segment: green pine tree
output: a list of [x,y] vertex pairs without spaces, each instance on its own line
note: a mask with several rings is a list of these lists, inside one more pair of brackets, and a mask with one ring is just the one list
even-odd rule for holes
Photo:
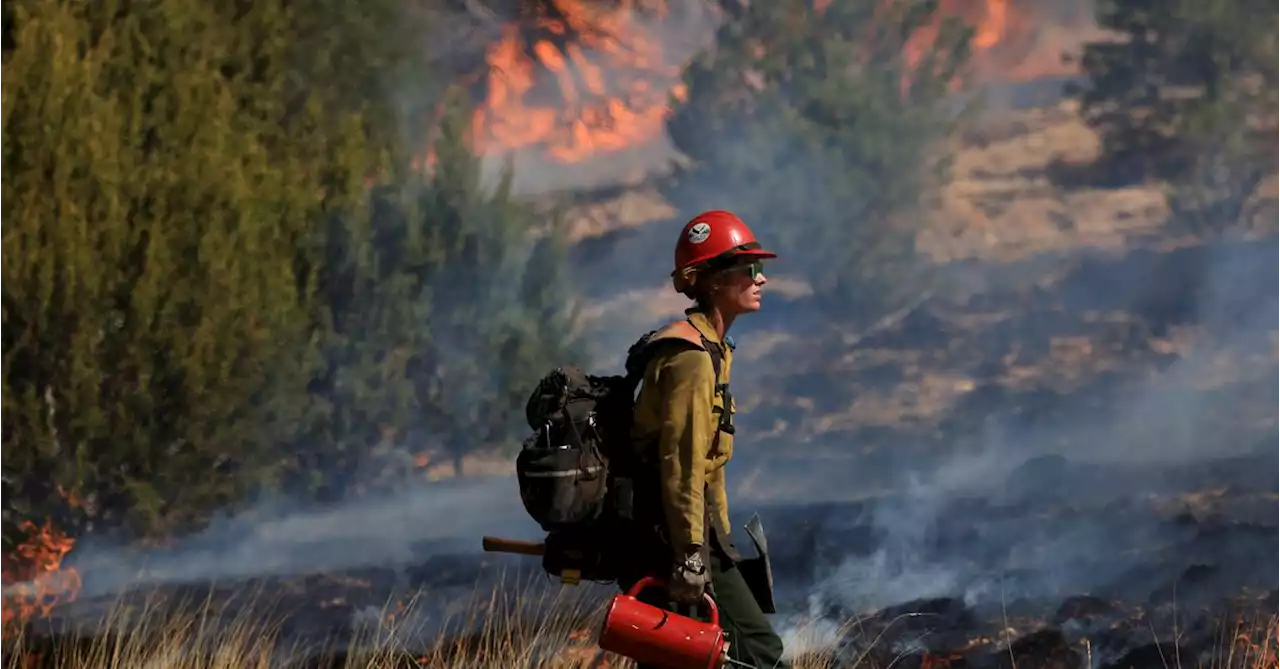
[[409,441],[418,449],[431,444],[450,453],[459,469],[465,454],[519,444],[523,405],[538,378],[553,366],[578,354],[574,294],[566,275],[564,229],[555,221],[538,220],[529,206],[513,198],[509,170],[495,183],[485,183],[481,162],[466,146],[468,107],[455,98],[449,102],[432,149],[434,168],[427,177],[411,176],[375,190],[365,222],[335,220],[320,286],[333,334],[324,342],[329,362],[328,375],[313,388],[321,417],[303,443],[301,472],[320,477],[307,483],[326,500],[348,495],[367,484],[370,454],[388,442]]
[[4,466],[6,477],[18,482],[8,503],[42,514],[57,485],[80,494],[93,521],[155,531],[196,524],[210,511],[242,499],[274,481],[308,405],[306,387],[322,361],[314,342],[315,319],[309,251],[318,220],[353,203],[385,151],[369,136],[364,101],[321,84],[336,71],[356,77],[362,70],[347,65],[348,33],[331,21],[323,34],[308,23],[326,16],[319,8],[279,0],[224,4],[177,0],[125,4],[21,0],[7,4],[3,94],[3,246]]
[[[381,481],[383,446],[417,440],[446,445],[454,455],[519,443],[522,406],[536,379],[552,365],[577,357],[573,292],[565,274],[563,229],[511,195],[509,173],[495,185],[483,182],[481,163],[464,145],[467,104],[453,99],[443,120],[423,110],[439,108],[436,80],[417,61],[419,26],[391,0],[272,0],[224,5],[175,0],[126,5],[19,0],[4,7],[3,206],[4,505],[15,516],[43,515],[57,505],[59,487],[77,494],[90,521],[157,534],[197,526],[212,513],[273,489],[332,500]],[[431,135],[436,166],[428,177],[409,168]]]

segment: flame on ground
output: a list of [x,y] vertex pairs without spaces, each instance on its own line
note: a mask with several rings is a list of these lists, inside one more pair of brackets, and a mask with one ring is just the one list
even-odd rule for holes
[[24,521],[19,529],[30,538],[15,549],[14,554],[4,556],[0,574],[3,578],[3,601],[0,610],[0,634],[7,638],[19,632],[26,623],[38,617],[47,617],[55,606],[75,600],[81,586],[81,577],[74,568],[62,569],[62,562],[67,553],[73,548],[75,541],[48,521],[39,526],[30,521]]
[[[680,78],[684,55],[672,55],[663,40],[668,9],[665,0],[622,0],[611,9],[583,0],[549,0],[555,11],[530,19],[504,23],[500,39],[488,48],[485,95],[472,120],[472,146],[480,153],[492,154],[533,147],[554,161],[569,163],[649,143],[661,134],[673,100],[684,100],[686,92]],[[959,15],[975,28],[972,66],[979,81],[1017,81],[1069,73],[1073,66],[1063,63],[1060,55],[1084,26],[1057,26],[1057,30],[1044,30],[1046,19],[1025,0],[941,0],[940,12]],[[906,61],[912,68],[938,33],[933,27],[920,30],[907,46]],[[835,0],[814,0],[814,7],[820,12]]]
[[595,628],[582,627],[571,631],[568,636],[566,645],[562,652],[561,657],[569,667],[588,666],[594,669],[607,669],[618,665],[617,661],[622,659],[615,655],[603,652],[599,647],[598,642],[599,630]]

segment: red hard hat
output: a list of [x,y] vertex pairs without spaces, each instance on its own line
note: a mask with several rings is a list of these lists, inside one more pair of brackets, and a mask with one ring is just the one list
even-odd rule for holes
[[715,259],[745,256],[760,259],[775,258],[776,254],[763,249],[748,226],[737,216],[727,211],[710,210],[693,217],[684,227],[676,246],[674,257],[675,268],[673,275],[686,269]]

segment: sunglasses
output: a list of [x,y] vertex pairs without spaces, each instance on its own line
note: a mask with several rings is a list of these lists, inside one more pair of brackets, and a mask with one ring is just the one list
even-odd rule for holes
[[757,260],[750,263],[735,265],[721,271],[724,274],[737,274],[741,273],[745,274],[754,282],[763,272],[764,266],[762,261]]

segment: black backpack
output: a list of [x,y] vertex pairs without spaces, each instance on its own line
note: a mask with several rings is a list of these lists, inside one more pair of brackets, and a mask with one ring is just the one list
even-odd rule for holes
[[[631,458],[630,436],[637,389],[653,351],[649,340],[661,330],[649,331],[628,349],[625,375],[595,376],[571,365],[559,366],[542,378],[526,404],[526,418],[533,432],[525,441],[515,463],[522,502],[530,516],[548,533],[583,534],[630,516],[630,479],[623,475]],[[718,379],[723,358],[719,346],[703,338],[703,347],[709,352]],[[727,387],[717,389],[727,394]]]

